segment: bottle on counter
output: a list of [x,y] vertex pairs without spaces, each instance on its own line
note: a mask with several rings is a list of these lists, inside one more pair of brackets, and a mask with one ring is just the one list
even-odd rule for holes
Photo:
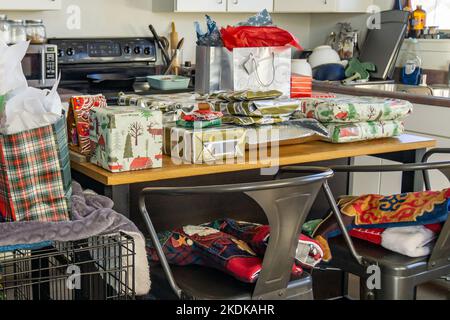
[[425,28],[426,24],[426,18],[427,14],[425,10],[423,10],[421,5],[418,5],[416,9],[416,10],[413,11],[412,16],[412,30],[414,34],[413,36],[416,38],[419,38],[423,32]]
[[0,40],[6,43],[6,44],[10,44],[11,40],[10,31],[10,25],[7,19],[7,16],[3,14],[0,14]]
[[422,65],[422,59],[420,58],[420,54],[419,41],[416,39],[411,39],[406,49],[407,50],[401,74],[401,83],[408,85],[419,85],[421,80],[422,72],[423,74]]
[[412,28],[411,29],[412,21],[412,17],[413,9],[411,0],[407,0],[406,4],[403,8],[403,11],[405,11],[409,13],[408,23],[407,27],[407,31],[406,36],[407,38],[411,36],[411,32]]

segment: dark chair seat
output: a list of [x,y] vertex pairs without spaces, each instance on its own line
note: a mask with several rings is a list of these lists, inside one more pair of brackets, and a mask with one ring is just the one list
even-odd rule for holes
[[[200,266],[186,266],[182,267],[176,266],[171,266],[174,277],[179,287],[187,294],[195,299],[208,300],[248,300],[252,299],[252,293],[254,289],[254,285],[241,282],[226,274],[218,270]],[[177,299],[169,285],[162,267],[156,265],[151,267],[152,294],[162,299]],[[312,299],[312,278],[306,271],[301,278],[293,280],[289,283],[287,291],[287,298],[293,299],[295,295],[299,299]]]
[[[373,243],[358,239],[353,239],[354,246],[358,253],[370,264],[377,264],[380,268],[383,274],[388,274],[394,276],[406,277],[415,275],[423,272],[427,270],[427,262],[428,256],[424,257],[413,258],[393,252]],[[367,275],[366,268],[358,264],[353,258],[343,237],[340,236],[335,238],[330,239],[329,242],[333,258],[331,262],[332,265],[359,275]]]

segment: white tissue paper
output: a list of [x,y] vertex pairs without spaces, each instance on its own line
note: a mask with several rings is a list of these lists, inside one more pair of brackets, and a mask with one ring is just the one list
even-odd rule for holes
[[22,42],[6,48],[4,43],[0,43],[0,95],[6,95],[6,100],[0,121],[0,134],[13,134],[53,124],[60,119],[62,112],[62,104],[57,89],[59,83],[59,79],[51,90],[44,90],[28,87],[21,65],[21,61],[26,53],[29,42]]

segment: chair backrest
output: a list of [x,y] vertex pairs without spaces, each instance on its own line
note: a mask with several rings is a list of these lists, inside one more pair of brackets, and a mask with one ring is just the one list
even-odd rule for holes
[[325,181],[333,175],[332,169],[314,167],[310,168],[317,173],[306,176],[253,183],[191,187],[161,188],[146,188],[142,190],[140,197],[140,208],[166,275],[173,290],[182,297],[182,290],[177,286],[158,240],[156,233],[145,205],[145,196],[151,194],[176,195],[188,195],[234,193],[243,193],[255,201],[266,215],[271,228],[268,246],[264,257],[262,270],[256,283],[252,299],[283,299],[289,282],[298,241],[298,236],[302,225],[320,189]]
[[[440,267],[443,265],[448,265],[450,256],[450,219],[447,220],[442,229],[440,235],[437,240],[431,255],[428,262],[428,268],[431,269]],[[427,162],[433,155],[442,154],[450,154],[450,148],[437,148],[429,151],[425,154],[423,158],[423,162]],[[431,185],[429,176],[429,172],[426,170],[422,172],[424,172],[424,178],[426,189],[429,190],[431,189]],[[447,177],[450,183],[450,168],[442,168],[438,169]]]

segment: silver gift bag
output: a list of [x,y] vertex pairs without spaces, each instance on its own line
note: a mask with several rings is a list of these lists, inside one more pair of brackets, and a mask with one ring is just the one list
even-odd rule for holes
[[220,90],[221,77],[224,71],[226,72],[222,66],[222,59],[227,59],[224,57],[229,57],[231,60],[232,55],[226,48],[220,47],[216,47],[196,46],[196,62],[195,85],[196,93],[205,94]]
[[220,90],[231,90],[235,91],[246,90],[264,91],[271,90],[277,90],[282,92],[284,96],[289,97],[291,85],[291,47],[256,47],[254,48],[235,48],[232,53],[224,48],[221,54],[221,77]]

